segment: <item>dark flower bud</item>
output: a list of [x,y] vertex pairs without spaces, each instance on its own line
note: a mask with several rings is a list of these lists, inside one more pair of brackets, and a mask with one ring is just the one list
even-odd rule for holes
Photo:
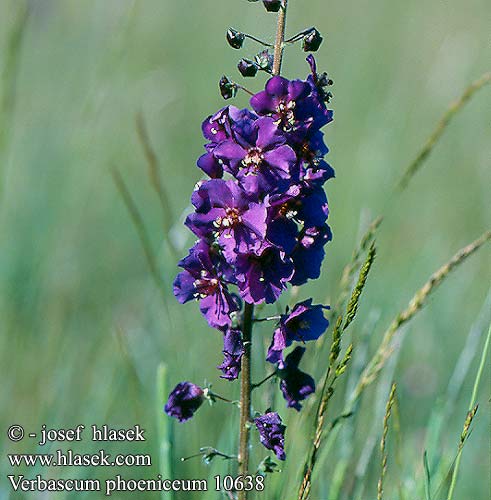
[[255,61],[261,70],[271,73],[273,67],[274,57],[267,49],[258,53],[255,57]]
[[259,69],[256,63],[248,59],[241,59],[238,64],[238,69],[242,76],[247,77],[255,77]]
[[245,35],[242,33],[232,28],[229,28],[226,34],[226,38],[230,46],[235,49],[239,49],[242,48],[245,39]]
[[235,82],[231,81],[228,77],[224,75],[220,80],[219,83],[220,92],[223,98],[227,100],[228,99],[235,97],[237,93],[237,86]]
[[184,422],[190,419],[196,411],[202,404],[205,398],[203,389],[195,384],[188,382],[180,382],[173,390],[170,394],[167,402],[165,406],[165,412],[170,416],[177,418],[180,422]]
[[323,40],[323,37],[317,29],[314,28],[304,36],[302,45],[305,52],[314,52],[318,50]]
[[282,5],[282,0],[263,0],[264,7],[265,7],[268,12],[278,12],[280,9]]

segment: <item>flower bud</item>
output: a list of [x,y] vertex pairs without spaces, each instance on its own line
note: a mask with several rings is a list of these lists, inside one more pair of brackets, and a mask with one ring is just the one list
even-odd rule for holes
[[280,9],[282,5],[282,0],[263,0],[264,7],[265,7],[268,12],[278,12]]
[[273,64],[274,60],[274,56],[266,49],[258,53],[255,57],[255,61],[261,70],[269,72],[272,72]]
[[244,58],[239,61],[238,66],[237,66],[240,73],[245,77],[255,77],[258,71],[258,67],[257,64],[252,61]]
[[239,49],[243,46],[245,38],[244,34],[232,28],[229,28],[226,34],[226,38],[230,46],[235,49]]
[[323,37],[317,29],[314,28],[304,36],[302,45],[305,52],[314,52],[318,50],[323,40]]
[[236,83],[230,80],[227,76],[223,75],[219,82],[219,86],[220,92],[223,98],[227,100],[236,96],[237,92],[237,87]]

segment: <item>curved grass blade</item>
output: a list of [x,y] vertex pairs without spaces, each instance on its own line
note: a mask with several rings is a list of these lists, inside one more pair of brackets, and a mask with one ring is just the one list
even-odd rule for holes
[[428,157],[452,119],[465,105],[474,95],[475,93],[486,85],[491,83],[491,71],[483,75],[466,88],[462,95],[454,102],[450,106],[437,125],[414,160],[407,168],[398,185],[398,189],[402,190],[406,188],[410,180],[419,170],[424,162]]

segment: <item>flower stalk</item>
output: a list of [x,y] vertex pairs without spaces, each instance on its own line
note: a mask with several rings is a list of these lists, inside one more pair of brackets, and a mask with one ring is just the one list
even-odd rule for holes
[[283,4],[279,11],[278,16],[277,30],[274,48],[274,56],[273,71],[273,75],[279,75],[281,71],[281,68],[285,43],[286,17],[287,14],[288,0],[284,0]]
[[[241,362],[241,384],[240,417],[239,452],[238,456],[239,464],[239,473],[244,476],[248,473],[249,463],[249,444],[251,412],[251,394],[254,387],[251,381],[251,362],[252,330],[254,319],[254,304],[245,303],[242,330],[242,338],[244,346],[244,352]],[[273,75],[279,75],[281,71],[281,67],[285,42],[286,16],[287,12],[288,0],[284,0],[283,4],[279,11],[276,36],[274,50]],[[247,500],[247,492],[244,490],[239,492],[238,496],[238,500]]]
[[[251,394],[252,390],[251,375],[251,353],[252,329],[254,309],[254,305],[246,303],[244,309],[242,332],[244,351],[241,362],[241,386],[240,411],[239,455],[238,453],[239,467],[239,473],[244,476],[248,473],[249,459],[249,443],[251,411]],[[246,491],[239,492],[239,500],[246,500]]]

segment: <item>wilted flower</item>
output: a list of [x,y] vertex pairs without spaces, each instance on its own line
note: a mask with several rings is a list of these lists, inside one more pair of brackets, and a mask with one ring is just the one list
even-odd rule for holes
[[223,342],[224,346],[223,347],[224,360],[217,368],[222,371],[223,375],[221,377],[229,380],[233,380],[237,379],[241,369],[241,360],[244,352],[244,348],[242,340],[242,332],[238,329],[230,328],[225,331]]
[[164,408],[166,413],[170,416],[177,418],[180,422],[184,422],[190,419],[202,404],[205,398],[203,389],[200,387],[190,382],[181,382],[173,389]]
[[280,416],[275,412],[270,412],[254,419],[255,424],[260,434],[260,442],[268,449],[274,451],[278,459],[285,460],[286,456],[284,449],[284,435],[286,427],[282,423]]

